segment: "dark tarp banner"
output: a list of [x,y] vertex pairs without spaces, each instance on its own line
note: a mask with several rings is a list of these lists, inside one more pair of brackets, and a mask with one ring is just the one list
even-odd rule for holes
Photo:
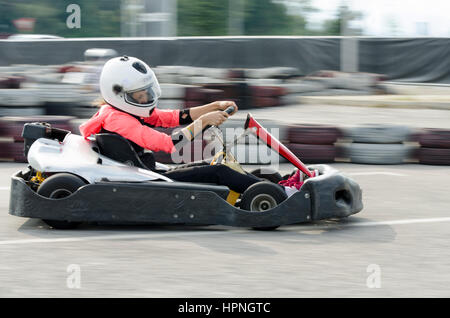
[[204,67],[231,68],[259,68],[275,66],[297,67],[302,75],[321,69],[339,70],[340,52],[340,40],[336,38],[276,38],[272,37],[212,38],[195,38],[159,39],[117,39],[113,40],[93,39],[62,40],[18,42],[5,40],[0,42],[0,66],[15,64],[39,64],[43,65],[67,63],[73,61],[81,61],[85,50],[91,48],[112,48],[122,55],[136,56],[143,59],[152,66],[165,65],[180,65]]
[[407,38],[377,39],[359,38],[359,57],[360,65],[359,70],[363,72],[370,72],[384,74],[388,76],[389,80],[419,83],[450,83],[450,38]]
[[[143,59],[152,66],[167,65],[177,65],[224,68],[258,68],[278,66],[297,67],[300,74],[305,75],[318,70],[339,70],[341,61],[341,37],[181,37],[179,38],[110,38],[74,39],[31,41],[20,42],[16,41],[0,40],[0,66],[15,64],[32,64],[49,65],[62,64],[83,60],[84,50],[91,48],[112,48],[122,55],[136,56]],[[386,74],[389,80],[411,82],[450,83],[450,38],[375,38],[359,37],[359,71]]]

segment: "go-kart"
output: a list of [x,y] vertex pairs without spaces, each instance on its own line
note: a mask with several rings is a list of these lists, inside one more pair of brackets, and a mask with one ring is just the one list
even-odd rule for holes
[[216,132],[217,137],[223,144],[223,151],[216,153],[210,164],[225,164],[242,173],[247,173],[234,158],[231,150],[239,138],[251,133],[290,162],[301,171],[304,182],[299,190],[288,196],[284,188],[277,184],[281,177],[278,172],[267,172],[263,175],[260,170],[254,172],[262,181],[252,185],[243,193],[232,192],[228,187],[209,184],[176,182],[160,174],[172,167],[156,162],[153,172],[146,166],[126,139],[116,134],[100,134],[88,139],[65,130],[56,128],[44,123],[28,123],[24,125],[23,134],[26,154],[29,165],[26,170],[15,173],[12,177],[9,213],[16,216],[41,219],[53,228],[64,229],[74,228],[83,222],[91,223],[220,225],[268,230],[281,226],[324,219],[347,217],[363,209],[361,190],[357,183],[327,165],[306,166],[248,113],[243,134],[235,138],[231,145],[227,145]]

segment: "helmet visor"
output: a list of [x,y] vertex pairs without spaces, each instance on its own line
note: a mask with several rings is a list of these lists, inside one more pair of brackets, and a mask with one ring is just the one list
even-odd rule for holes
[[142,107],[147,107],[154,106],[161,95],[161,91],[158,85],[151,85],[146,87],[131,91],[125,92],[125,101],[130,104],[135,106]]

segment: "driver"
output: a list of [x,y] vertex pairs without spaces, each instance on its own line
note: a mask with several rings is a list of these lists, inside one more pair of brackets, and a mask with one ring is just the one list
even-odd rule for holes
[[[161,89],[155,74],[145,62],[133,57],[124,56],[111,59],[104,65],[100,78],[100,90],[104,102],[99,111],[85,123],[80,126],[80,131],[85,138],[98,133],[116,133],[129,140],[142,160],[150,169],[155,170],[154,157],[149,153],[144,153],[144,149],[174,153],[179,145],[190,141],[208,126],[217,126],[226,121],[229,115],[224,110],[233,105],[235,109],[231,116],[238,110],[235,103],[231,101],[218,101],[205,105],[183,110],[161,110],[156,107],[158,100],[161,96]],[[204,162],[181,166],[162,173],[160,173],[174,180],[188,182],[214,183],[227,186],[232,190],[242,194],[251,185],[262,180],[250,174],[242,174],[224,165],[210,165]],[[187,125],[179,134],[171,136],[157,131],[151,127],[176,127],[182,125]]]

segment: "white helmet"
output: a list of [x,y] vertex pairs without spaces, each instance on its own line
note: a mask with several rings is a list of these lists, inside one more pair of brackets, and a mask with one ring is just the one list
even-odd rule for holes
[[105,63],[100,76],[100,90],[103,98],[107,103],[128,113],[142,117],[148,117],[150,113],[156,106],[157,102],[161,95],[161,89],[158,81],[154,73],[146,63],[134,57],[123,56],[111,59]]

